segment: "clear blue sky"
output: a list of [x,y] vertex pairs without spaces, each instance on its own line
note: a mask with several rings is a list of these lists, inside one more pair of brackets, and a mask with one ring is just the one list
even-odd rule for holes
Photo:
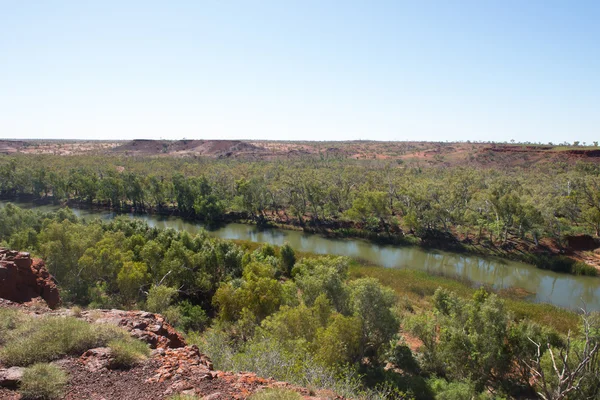
[[200,1],[58,1],[0,0],[0,138],[75,138],[116,139],[139,138],[229,138],[307,140],[375,139],[380,140],[506,140],[551,142],[600,140],[600,0],[577,0],[353,1],[314,0]]

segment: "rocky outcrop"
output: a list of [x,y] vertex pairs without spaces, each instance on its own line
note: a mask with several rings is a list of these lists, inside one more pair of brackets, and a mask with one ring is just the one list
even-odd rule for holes
[[29,253],[24,252],[12,251],[4,248],[0,248],[0,298],[5,299],[19,303],[29,302],[40,297],[47,303],[50,308],[56,308],[61,302],[57,286],[54,280],[48,271],[43,260],[39,259],[32,259]]
[[113,324],[126,330],[134,337],[145,342],[153,349],[160,348],[179,348],[186,345],[185,340],[182,335],[175,330],[171,325],[167,323],[161,315],[142,311],[104,310],[84,311],[81,316],[89,322]]

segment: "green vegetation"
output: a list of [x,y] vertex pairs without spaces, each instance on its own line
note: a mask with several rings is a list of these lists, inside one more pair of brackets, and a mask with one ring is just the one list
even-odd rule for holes
[[39,363],[25,369],[19,391],[23,399],[40,400],[53,400],[61,398],[68,380],[67,374],[58,367],[50,364]]
[[199,400],[200,398],[200,397],[193,395],[177,394],[170,397],[169,396],[169,400]]
[[[464,398],[491,399],[533,397],[538,393],[569,391],[569,399],[580,400],[598,392],[600,323],[598,316],[582,316],[547,305],[526,303],[507,291],[496,294],[464,282],[414,271],[366,267],[344,257],[299,255],[290,246],[250,245],[215,239],[203,232],[193,236],[185,232],[152,228],[142,221],[118,218],[109,222],[80,220],[66,209],[53,214],[25,210],[9,205],[0,210],[0,220],[11,224],[0,224],[0,240],[10,243],[28,229],[31,250],[46,257],[48,268],[56,276],[67,302],[92,307],[138,307],[164,313],[167,319],[187,332],[189,342],[196,344],[210,357],[218,370],[248,371],[317,390],[326,388],[349,398],[380,399],[403,399]],[[113,331],[103,330],[73,318],[25,318],[3,310],[0,329],[5,340],[0,352],[0,359],[7,365],[32,365],[108,344],[118,357],[117,363],[124,367],[139,361],[148,350]],[[569,355],[565,362],[579,384],[577,390],[558,381],[548,359]],[[530,378],[543,371],[546,383]]]
[[10,366],[26,366],[38,363],[49,362],[60,358],[66,355],[78,356],[90,348],[101,347],[118,338],[131,341],[126,333],[120,329],[109,325],[92,325],[84,321],[69,317],[55,317],[51,316],[37,318],[29,317],[21,313],[3,310],[0,316],[2,321],[13,320],[18,320],[19,324],[11,324],[3,334],[3,344],[0,348],[0,359],[3,364]]
[[249,398],[251,400],[300,400],[303,398],[298,393],[291,390],[281,389],[268,389],[256,393]]
[[112,340],[108,344],[108,346],[111,350],[111,356],[112,358],[111,367],[116,368],[130,368],[135,365],[144,360],[150,355],[150,348],[143,342],[128,337]]
[[[402,306],[410,310],[419,309],[429,309],[432,305],[430,299],[438,288],[443,288],[454,293],[463,298],[471,298],[476,291],[471,282],[464,282],[444,276],[434,275],[421,271],[376,268],[355,263],[350,268],[350,278],[373,277],[395,290]],[[579,317],[573,312],[547,304],[526,302],[512,296],[510,291],[501,291],[498,296],[502,297],[507,308],[517,319],[525,319],[550,327],[565,334],[576,327],[579,322]]]
[[[448,167],[444,164],[426,167],[418,163],[400,164],[392,160],[352,160],[336,157],[265,161],[225,160],[182,158],[103,156],[56,157],[40,155],[0,156],[0,197],[44,199],[55,202],[73,201],[83,205],[94,205],[128,211],[170,213],[215,224],[232,219],[250,221],[259,224],[275,223],[339,235],[354,235],[392,243],[414,243],[505,255],[522,259],[547,269],[580,274],[597,274],[593,268],[531,256],[529,249],[541,242],[560,248],[564,246],[566,235],[586,233],[598,236],[600,232],[600,168],[597,164],[581,162],[572,164],[562,162],[546,163],[530,167],[482,168]],[[121,283],[124,295],[134,296],[135,285],[145,280],[147,271],[139,264],[128,264]],[[37,234],[26,228],[12,238],[11,246],[21,248],[36,247]],[[90,252],[89,256],[99,255],[100,248]],[[127,263],[117,255],[114,262]],[[293,259],[284,263],[289,267]]]

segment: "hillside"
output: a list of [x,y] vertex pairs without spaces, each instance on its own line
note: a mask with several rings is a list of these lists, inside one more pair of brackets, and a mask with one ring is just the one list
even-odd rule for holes
[[279,141],[224,140],[203,140],[187,139],[174,141],[137,139],[129,141],[51,140],[0,140],[0,154],[31,154],[80,155],[84,154],[109,155],[180,157],[190,156],[214,158],[233,158],[269,160],[312,157],[342,159],[373,160],[397,160],[401,162],[415,163],[423,166],[432,165],[452,166],[471,165],[491,167],[526,167],[541,163],[590,161],[595,162],[600,161],[600,151],[597,147],[585,146],[566,146],[517,144],[421,142],[401,142],[352,141],[332,142]]

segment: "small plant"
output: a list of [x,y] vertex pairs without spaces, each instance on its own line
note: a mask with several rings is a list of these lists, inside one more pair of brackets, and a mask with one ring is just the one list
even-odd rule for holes
[[75,306],[71,308],[71,312],[72,316],[76,318],[80,318],[83,310],[82,309],[80,306]]
[[251,396],[249,399],[254,400],[297,400],[302,399],[301,395],[294,391],[285,389],[269,389],[260,391]]
[[141,341],[129,338],[124,338],[109,342],[108,346],[111,350],[111,354],[113,358],[111,366],[114,368],[129,368],[146,359],[149,355],[150,351],[147,345]]
[[101,311],[97,310],[93,310],[89,312],[88,316],[91,321],[94,322],[99,319],[102,318],[103,318],[104,314]]
[[25,369],[22,379],[19,391],[24,399],[33,399],[48,400],[61,398],[68,380],[67,374],[59,368],[50,364],[39,363]]
[[201,399],[199,397],[194,395],[181,394],[177,394],[170,397],[169,396],[169,400],[197,400]]

